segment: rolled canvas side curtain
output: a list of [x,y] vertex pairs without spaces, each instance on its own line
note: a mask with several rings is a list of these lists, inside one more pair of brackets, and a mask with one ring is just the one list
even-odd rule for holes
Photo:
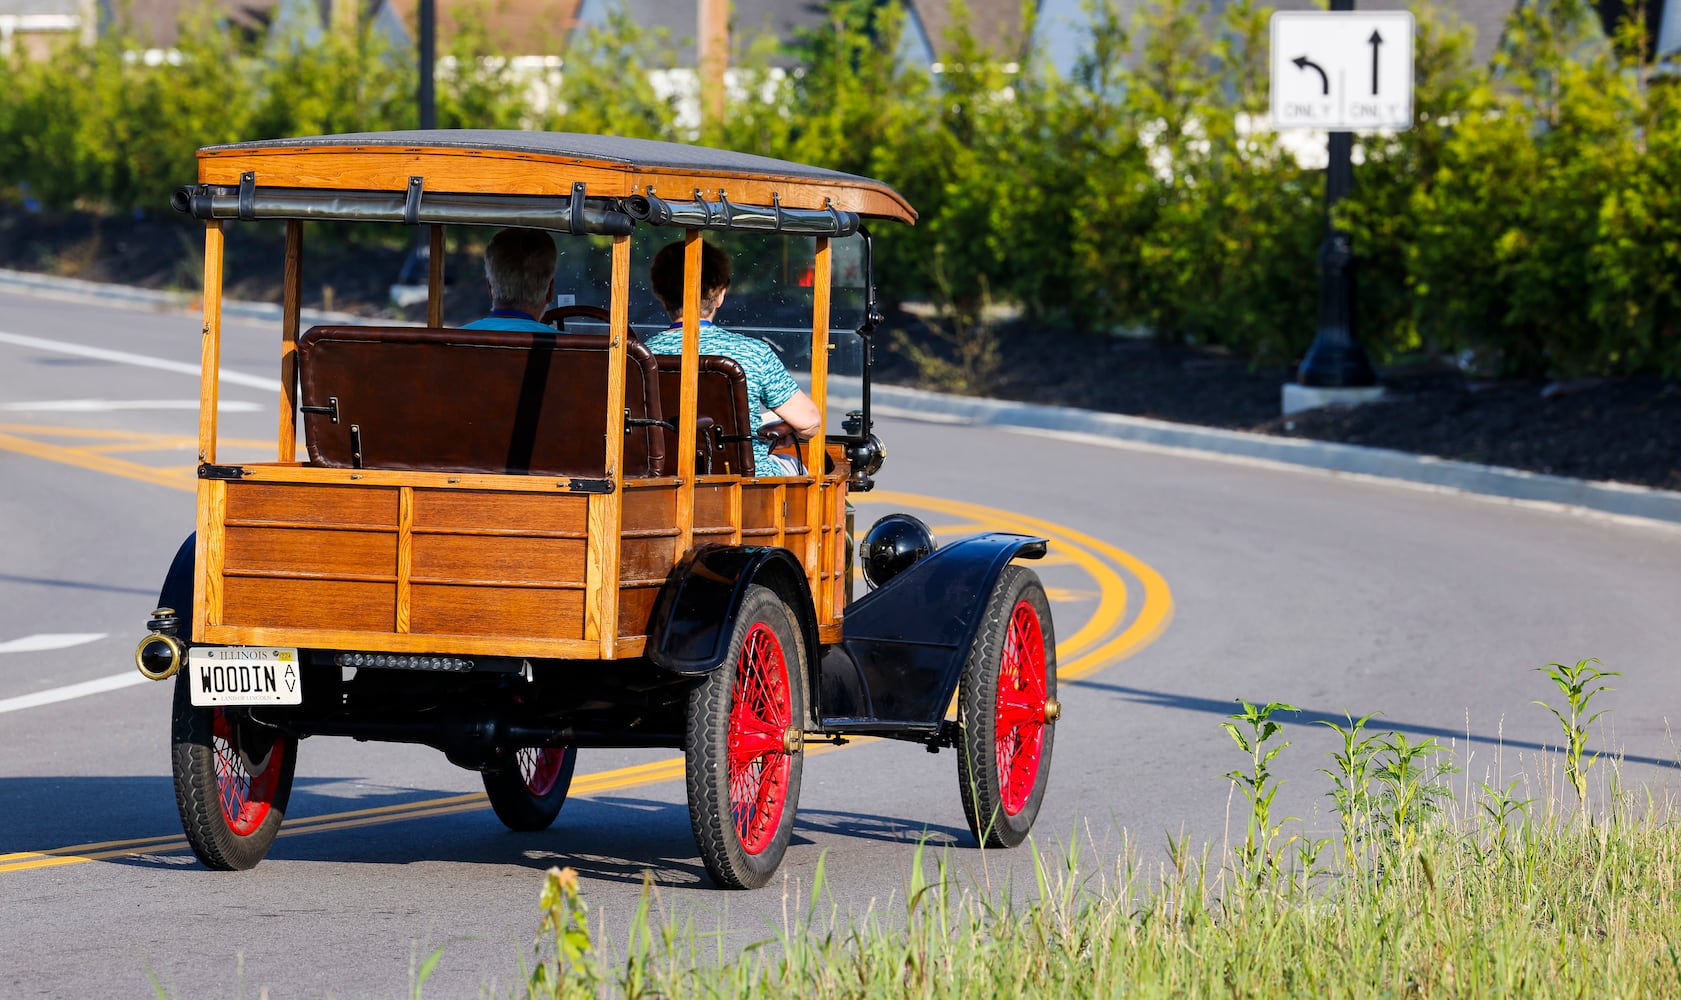
[[619,209],[617,199],[585,198],[576,206],[572,197],[438,193],[416,196],[406,192],[303,189],[192,185],[178,188],[171,199],[172,208],[201,219],[291,220],[516,226],[590,235],[628,235],[635,221]]

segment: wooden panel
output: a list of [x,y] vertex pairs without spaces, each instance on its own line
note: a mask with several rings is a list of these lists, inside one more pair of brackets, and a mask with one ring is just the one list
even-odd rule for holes
[[582,639],[584,591],[519,588],[434,586],[416,583],[413,587],[412,632],[424,633],[505,637],[512,641],[522,637],[545,639]]
[[804,528],[810,524],[809,515],[810,507],[807,501],[808,491],[815,488],[804,484],[791,484],[787,489],[787,495],[785,505],[785,524],[789,529]]
[[230,526],[227,530],[224,548],[224,574],[254,574],[397,579],[397,540],[395,532],[384,532]]
[[390,633],[395,615],[395,588],[393,584],[366,583],[324,580],[296,580],[249,577],[226,577],[224,581],[224,603],[223,622],[229,625],[258,625],[271,628],[324,629]]
[[694,527],[698,529],[705,527],[730,527],[729,511],[731,487],[727,485],[696,486],[694,493]]
[[762,528],[776,528],[782,502],[779,497],[779,488],[775,486],[752,486],[744,485],[742,489],[741,506],[741,525],[743,529]]
[[585,542],[581,540],[501,536],[418,534],[414,538],[412,565],[416,592],[422,583],[472,582],[564,584],[582,588],[585,583]]
[[621,547],[621,579],[624,584],[666,580],[677,560],[676,535],[664,537],[624,538]]
[[224,267],[224,236],[220,220],[209,220],[206,224],[202,302],[201,387],[199,422],[199,462],[216,463],[217,420],[219,409],[219,365],[221,338],[221,321]]
[[644,636],[647,632],[647,627],[653,607],[659,592],[658,587],[622,588],[619,598],[619,637]]
[[538,495],[446,490],[416,490],[414,501],[414,525],[417,532],[433,529],[482,529],[536,531],[568,534],[580,538],[587,536],[587,494]]
[[396,489],[360,486],[348,487],[286,485],[230,481],[227,490],[227,517],[234,521],[266,521],[298,524],[388,526],[395,530],[398,518],[398,497]]
[[624,490],[622,510],[622,524],[626,531],[675,527],[676,509],[676,486],[672,485],[658,488],[630,489]]

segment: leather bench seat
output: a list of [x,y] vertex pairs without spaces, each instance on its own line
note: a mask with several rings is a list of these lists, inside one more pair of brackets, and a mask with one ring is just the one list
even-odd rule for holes
[[[601,478],[606,475],[606,402],[609,350],[606,336],[518,331],[358,326],[316,326],[299,336],[298,352],[305,439],[310,464],[327,467]],[[658,363],[644,345],[633,339],[627,345],[624,421],[614,421],[610,432],[624,435],[623,472],[626,477],[665,476],[667,431],[656,422],[662,420]]]

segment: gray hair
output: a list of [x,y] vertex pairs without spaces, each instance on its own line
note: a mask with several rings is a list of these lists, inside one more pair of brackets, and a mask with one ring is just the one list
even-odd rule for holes
[[484,252],[485,272],[490,288],[493,307],[500,308],[546,304],[557,258],[557,251],[552,237],[543,230],[524,228],[508,228],[500,231],[491,239]]

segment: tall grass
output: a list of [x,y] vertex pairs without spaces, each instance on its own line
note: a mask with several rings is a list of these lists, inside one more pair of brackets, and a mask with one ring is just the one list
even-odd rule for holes
[[[1616,759],[1605,772],[1606,797],[1590,812],[1580,762],[1587,722],[1562,749],[1567,780],[1557,781],[1555,757],[1531,758],[1535,774],[1450,794],[1448,748],[1366,731],[1371,715],[1337,729],[1341,749],[1328,752],[1343,843],[1320,868],[1321,840],[1283,855],[1271,815],[1259,815],[1242,843],[1197,855],[1184,840],[1169,843],[1168,861],[1147,870],[1131,845],[1111,862],[1092,865],[1070,844],[1056,863],[1033,848],[1035,885],[1003,889],[968,883],[947,854],[917,850],[901,905],[890,911],[846,918],[830,899],[821,861],[810,889],[771,941],[732,957],[717,954],[717,937],[662,913],[657,889],[647,883],[623,955],[591,942],[590,915],[573,872],[552,870],[543,893],[544,928],[527,979],[529,997],[720,997],[792,995],[815,998],[1434,996],[1671,996],[1681,994],[1681,836],[1673,800],[1619,791]],[[1244,703],[1240,748],[1253,764],[1282,745],[1260,751],[1269,711]],[[1230,775],[1239,792],[1252,791],[1253,767]],[[1519,798],[1519,787],[1548,790],[1544,800]]]

